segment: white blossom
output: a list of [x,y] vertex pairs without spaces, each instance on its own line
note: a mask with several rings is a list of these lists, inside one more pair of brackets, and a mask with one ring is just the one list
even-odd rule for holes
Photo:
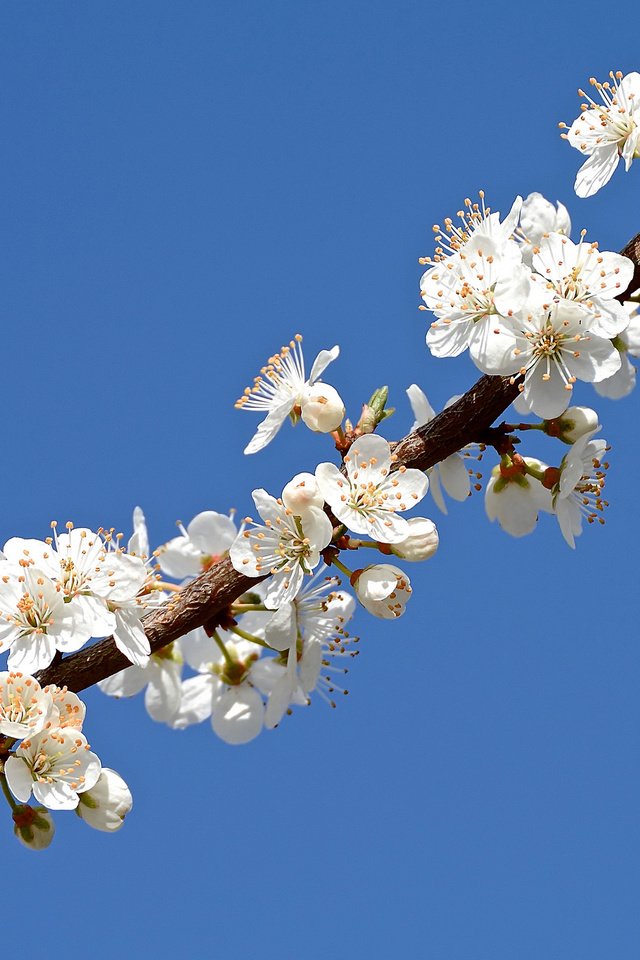
[[338,519],[354,532],[369,535],[379,542],[392,543],[402,541],[409,533],[407,521],[398,514],[414,507],[426,495],[429,480],[422,471],[401,467],[395,471],[391,470],[393,461],[389,444],[384,438],[369,433],[356,440],[344,458],[346,477],[333,463],[322,463],[316,469],[316,478],[322,495]]
[[[245,389],[243,396],[236,403],[237,408],[245,410],[256,410],[267,414],[245,450],[244,454],[252,454],[264,448],[274,437],[288,416],[296,422],[303,413],[305,403],[309,400],[313,405],[309,415],[311,421],[317,413],[318,393],[313,391],[314,386],[328,365],[339,356],[339,346],[320,351],[313,364],[309,378],[306,378],[301,335],[297,336],[277,354],[271,357],[259,376],[255,378],[253,386]],[[338,397],[331,387],[327,399],[335,413]]]
[[[590,83],[600,98],[600,104],[581,89],[578,94],[588,101],[589,107],[585,109],[562,136],[573,146],[588,158],[578,172],[574,187],[578,197],[590,197],[609,181],[622,157],[628,172],[633,160],[639,156],[640,134],[638,123],[640,104],[640,74],[635,71],[624,76],[618,71],[609,73],[612,82],[599,83],[595,78],[590,78]],[[560,124],[561,128],[567,129],[565,124]]]
[[552,491],[553,506],[563,536],[570,547],[575,548],[575,537],[581,534],[583,517],[590,523],[597,521],[603,523],[602,512],[607,503],[602,496],[605,480],[605,471],[608,465],[601,460],[607,448],[607,442],[601,439],[593,440],[590,435],[584,435],[573,445],[562,460],[559,479]]
[[330,542],[332,535],[332,524],[322,509],[313,506],[306,509],[303,516],[297,516],[280,501],[271,496],[263,489],[253,491],[254,504],[264,524],[255,524],[249,517],[245,522],[253,526],[241,532],[230,548],[230,557],[233,568],[249,577],[258,577],[271,574],[265,604],[269,609],[275,609],[295,597],[302,585],[304,577],[312,572],[320,561],[320,553]]
[[213,511],[205,511],[196,515],[185,529],[180,523],[181,535],[167,542],[156,551],[159,566],[166,575],[181,580],[197,576],[220,558],[230,547],[238,532],[237,528],[231,516],[227,516]]
[[426,342],[432,354],[437,357],[456,357],[468,348],[473,360],[480,368],[487,338],[491,336],[494,330],[503,327],[513,313],[524,309],[532,295],[532,278],[530,269],[522,263],[522,252],[513,240],[498,242],[490,237],[475,233],[459,254],[427,271],[421,280],[421,295],[426,305],[437,316],[426,335]]
[[519,228],[515,233],[515,237],[521,244],[524,262],[531,267],[534,248],[538,246],[544,235],[553,232],[570,236],[571,223],[569,214],[565,206],[559,201],[556,206],[537,192],[529,194],[522,204]]
[[[485,507],[488,518],[492,522],[496,520],[504,531],[515,537],[520,537],[531,533],[535,527],[540,511],[552,512],[550,491],[536,478],[515,467],[505,469],[498,464],[493,470],[485,492]],[[526,465],[534,468],[539,472],[543,472],[548,468],[545,464],[533,458],[521,458]]]
[[66,603],[62,589],[34,566],[21,567],[6,561],[0,565],[0,651],[10,650],[8,664],[10,669],[32,674],[48,666],[52,661],[57,650],[64,652],[72,652],[81,648],[89,637],[83,609],[70,603]]
[[103,693],[116,698],[127,698],[135,695],[145,688],[145,708],[152,719],[158,722],[171,723],[180,708],[183,659],[181,652],[181,639],[169,644],[150,656],[145,666],[131,666],[97,683]]
[[596,336],[612,339],[627,327],[629,319],[624,307],[616,298],[626,290],[633,276],[634,266],[630,259],[614,252],[600,251],[596,243],[586,243],[582,235],[579,245],[574,243],[567,237],[559,233],[549,233],[543,237],[533,256],[533,267],[544,280],[550,298],[559,298],[581,306],[590,319],[589,332]]
[[620,356],[610,340],[592,334],[585,314],[580,306],[563,301],[553,305],[549,310],[523,315],[514,321],[514,331],[496,331],[486,341],[482,368],[485,373],[497,375],[521,374],[524,378],[524,399],[534,413],[545,419],[556,418],[564,412],[569,404],[574,383],[578,379],[590,382],[599,381],[614,374],[620,367]]
[[45,730],[23,741],[5,763],[5,773],[8,785],[14,795],[20,801],[26,804],[32,792],[38,801],[51,810],[74,809],[78,805],[80,793],[93,787],[99,778],[101,765],[97,756],[89,751],[89,747],[84,735],[76,730],[68,728]]
[[116,832],[123,824],[125,816],[129,813],[133,805],[133,798],[127,785],[120,775],[112,769],[103,767],[98,780],[92,788],[79,794],[79,801],[76,811],[77,815],[89,825],[95,829],[106,832]]
[[43,729],[54,711],[53,697],[49,688],[43,689],[34,677],[17,672],[2,671],[0,675],[0,735],[17,739],[21,739],[39,732]]
[[591,408],[579,406],[571,406],[558,418],[546,424],[546,431],[549,435],[556,436],[567,444],[572,444],[586,434],[591,435],[600,429],[598,413]]
[[260,655],[260,647],[253,643],[232,637],[222,630],[217,632],[226,652],[226,656],[202,629],[183,639],[185,656],[198,675],[182,682],[180,709],[170,724],[178,730],[211,717],[212,730],[224,741],[233,745],[248,743],[260,733],[263,727],[265,706],[262,697],[254,682],[254,666]]
[[629,356],[636,358],[640,357],[640,314],[636,303],[628,302],[624,304],[629,320],[628,325],[613,341],[614,345],[620,354],[621,368],[611,377],[594,384],[595,389],[598,394],[609,399],[621,399],[633,391],[636,383],[636,367],[629,361]]
[[369,565],[361,571],[356,571],[352,580],[358,599],[367,610],[375,616],[384,619],[396,619],[402,615],[412,592],[409,579],[404,572],[394,565],[386,564]]
[[464,202],[464,209],[457,211],[458,224],[449,217],[444,219],[444,229],[437,225],[433,227],[436,245],[434,258],[426,257],[419,259],[424,264],[444,263],[449,257],[455,257],[476,235],[490,238],[500,245],[509,240],[514,232],[522,206],[522,197],[517,197],[504,221],[500,221],[500,211],[492,212],[490,207],[485,207],[485,191],[479,191],[480,203],[473,202],[467,197]]

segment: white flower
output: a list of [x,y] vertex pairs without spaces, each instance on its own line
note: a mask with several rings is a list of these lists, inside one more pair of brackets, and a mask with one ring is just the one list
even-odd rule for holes
[[529,194],[522,204],[520,215],[520,225],[515,234],[517,240],[521,242],[524,261],[531,266],[534,248],[538,246],[544,235],[552,232],[559,233],[569,236],[571,229],[571,223],[568,211],[562,203],[558,202],[556,207],[538,192],[534,192]]
[[265,641],[273,648],[284,653],[300,639],[325,641],[330,637],[343,636],[345,624],[352,618],[355,608],[354,598],[346,591],[339,589],[340,579],[335,576],[326,576],[327,567],[323,564],[313,577],[303,587],[293,601],[284,603],[274,612],[249,612],[242,616],[242,629]]
[[638,113],[640,106],[640,73],[633,72],[625,76],[619,71],[609,74],[613,84],[608,81],[601,83],[590,77],[590,83],[600,96],[602,103],[598,103],[580,89],[578,94],[588,100],[590,108],[584,109],[563,136],[574,147],[589,157],[578,172],[574,187],[578,197],[590,197],[608,182],[622,157],[628,172],[632,162],[639,154],[640,133],[638,125]]
[[[284,714],[291,705],[309,705],[311,691],[317,690],[319,696],[335,708],[334,693],[348,693],[342,687],[338,686],[332,674],[347,675],[348,669],[331,664],[334,659],[357,656],[358,651],[350,648],[358,640],[345,633],[344,626],[352,616],[355,608],[354,598],[348,593],[331,589],[338,584],[337,577],[325,578],[324,583],[299,595],[294,604],[289,605],[288,624],[292,630],[287,635],[280,618],[282,607],[264,627],[264,636],[271,645],[283,651],[279,658],[262,658],[255,664],[252,674],[253,681],[268,698],[265,714],[265,727],[272,729],[279,724]],[[248,618],[255,615],[249,614],[243,620],[243,628]],[[323,666],[327,673],[321,673]]]
[[[515,537],[520,537],[531,533],[535,527],[540,511],[552,512],[550,491],[536,478],[527,474],[516,466],[507,469],[498,464],[493,470],[485,494],[485,510],[490,521],[497,521],[503,530]],[[522,458],[525,464],[541,472],[547,469],[546,465],[533,458]]]
[[[458,501],[464,501],[469,496],[471,487],[469,473],[460,454],[455,453],[426,471],[429,479],[429,488],[432,496],[437,506],[445,515],[448,511],[441,489],[441,485],[450,497]],[[425,394],[418,385],[412,384],[406,391],[415,419],[411,428],[412,432],[431,421],[435,416],[435,412],[431,406]]]
[[553,505],[563,536],[570,547],[575,548],[575,537],[581,534],[583,517],[591,524],[596,520],[604,524],[601,514],[607,503],[601,496],[605,483],[605,470],[608,464],[602,462],[602,457],[607,449],[606,440],[593,440],[589,435],[585,435],[576,442],[564,457],[560,467],[560,477],[552,491]]
[[629,359],[629,355],[635,358],[640,357],[640,315],[637,304],[628,302],[624,305],[628,313],[629,322],[627,327],[612,341],[620,353],[621,365],[620,369],[611,377],[594,384],[595,389],[598,394],[609,399],[620,399],[632,392],[636,383],[636,369]]
[[227,516],[213,511],[205,511],[196,515],[188,525],[186,529],[180,524],[181,536],[174,538],[156,550],[159,567],[166,575],[180,580],[198,575],[214,563],[226,552],[237,535],[237,528],[231,516]]
[[517,196],[507,217],[501,222],[499,212],[491,212],[491,208],[485,206],[484,191],[479,191],[480,204],[467,198],[464,202],[465,210],[458,210],[459,225],[447,216],[444,221],[444,229],[435,224],[433,228],[437,245],[433,259],[429,257],[420,258],[420,262],[424,264],[443,263],[450,257],[454,257],[476,235],[493,238],[499,245],[510,239],[516,226],[522,205],[522,198]]
[[301,417],[306,426],[315,432],[328,433],[336,430],[341,424],[345,414],[345,406],[338,392],[330,385],[318,382],[308,387],[305,392],[301,407]]
[[533,256],[533,267],[544,279],[552,297],[564,299],[581,306],[590,317],[589,332],[597,336],[612,339],[627,327],[629,319],[624,307],[616,298],[626,290],[633,277],[634,267],[630,259],[614,252],[600,251],[595,243],[587,244],[582,236],[579,244],[575,244],[567,237],[558,233],[549,233],[541,241]]
[[145,688],[145,707],[152,719],[158,722],[170,723],[180,708],[181,698],[181,679],[183,663],[180,641],[174,641],[150,656],[146,666],[131,666],[97,683],[98,687],[107,695],[118,698],[134,696]]
[[[270,609],[275,609],[294,598],[302,585],[304,576],[310,574],[320,561],[320,553],[330,542],[332,535],[332,525],[325,513],[320,509],[312,506],[306,509],[302,517],[296,515],[263,489],[253,490],[254,503],[265,525],[256,524],[240,533],[230,548],[230,557],[233,568],[249,577],[259,577],[272,574],[264,604]],[[247,518],[246,523],[254,524],[251,519]]]
[[81,648],[88,638],[87,627],[82,608],[66,602],[60,586],[53,583],[43,572],[32,566],[20,567],[6,561],[0,565],[0,650],[10,649],[8,664],[10,669],[32,674],[48,666],[52,661],[57,650],[64,652],[72,652]]
[[260,655],[260,648],[249,641],[235,640],[222,630],[217,633],[226,650],[226,657],[212,639],[201,629],[183,638],[185,657],[189,663],[200,675],[183,681],[180,709],[170,724],[178,730],[211,717],[212,730],[225,742],[235,745],[247,743],[256,737],[263,728],[265,707],[262,697],[253,680],[254,666]]
[[113,638],[117,648],[135,665],[143,667],[148,662],[150,647],[141,620],[148,608],[164,602],[165,596],[153,588],[156,579],[147,571],[146,563],[139,557],[127,554],[119,549],[108,551],[105,564],[92,582],[92,587],[95,593],[106,601],[114,616]]
[[408,523],[410,530],[409,534],[403,541],[390,545],[390,549],[393,554],[401,559],[413,562],[422,561],[428,559],[436,553],[439,543],[439,536],[436,526],[433,521],[427,518],[418,517],[409,519]]
[[13,812],[12,816],[14,821],[14,834],[23,846],[35,850],[46,849],[52,842],[55,832],[55,825],[50,813],[45,807],[41,806],[32,807],[28,805],[19,805]]
[[114,619],[103,599],[94,594],[93,583],[104,563],[106,555],[104,543],[99,535],[86,528],[75,528],[69,523],[65,534],[58,535],[54,524],[54,540],[41,541],[33,539],[12,538],[4,545],[4,553],[7,560],[22,567],[36,568],[47,576],[61,592],[73,612],[77,650],[92,637],[102,637],[111,634],[115,625]]
[[428,488],[428,478],[420,470],[401,468],[391,471],[393,460],[389,444],[384,438],[368,433],[356,440],[344,458],[346,478],[333,463],[322,463],[316,469],[316,477],[321,494],[330,506],[336,517],[352,531],[370,536],[379,542],[392,543],[402,541],[409,533],[408,522],[397,514],[412,508],[425,496]]
[[98,780],[92,788],[79,794],[79,803],[76,809],[77,815],[93,828],[107,832],[117,831],[122,826],[125,817],[133,807],[133,798],[127,785],[120,775],[112,769],[103,767]]
[[48,726],[62,728],[71,728],[81,731],[86,713],[86,706],[75,693],[64,687],[60,688],[52,683],[45,688],[53,696],[53,710]]
[[42,732],[22,742],[5,763],[5,775],[11,791],[20,802],[27,803],[32,791],[37,800],[49,809],[75,809],[79,801],[79,793],[92,788],[99,778],[101,766],[98,757],[89,751],[89,746],[83,734],[73,729],[50,729]]
[[306,379],[304,360],[301,346],[302,336],[297,336],[276,355],[270,358],[251,388],[247,388],[235,406],[239,409],[260,411],[268,414],[260,424],[256,433],[244,451],[245,454],[252,454],[264,448],[273,438],[289,415],[295,420],[300,417],[306,399],[314,400],[314,394],[309,392],[329,364],[339,356],[339,347],[335,346],[330,350],[322,350],[315,359],[308,380]]
[[53,712],[53,697],[49,688],[43,690],[37,680],[31,676],[16,672],[2,671],[0,675],[0,735],[17,739],[21,739],[39,732],[43,729]]
[[564,301],[553,305],[550,310],[519,317],[514,332],[498,331],[486,339],[483,372],[498,375],[520,374],[524,376],[524,398],[531,410],[544,419],[552,419],[561,415],[568,406],[574,382],[578,379],[590,382],[599,381],[613,375],[620,367],[620,355],[610,341],[592,334],[584,311],[580,306]]
[[369,566],[354,573],[353,582],[358,599],[367,610],[376,617],[387,619],[394,619],[399,617],[404,613],[406,605],[411,595],[411,588],[409,578],[396,566],[388,564],[378,564]]
[[524,308],[532,294],[532,271],[522,263],[522,255],[519,247],[512,239],[501,243],[481,234],[475,234],[461,252],[442,264],[438,264],[421,278],[421,295],[428,308],[437,316],[427,333],[426,342],[432,354],[437,357],[455,357],[468,348],[475,364],[480,365],[486,339],[494,330],[504,325],[512,314]]

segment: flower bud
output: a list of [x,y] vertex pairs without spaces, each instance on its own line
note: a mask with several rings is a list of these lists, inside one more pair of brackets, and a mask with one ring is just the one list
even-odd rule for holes
[[439,544],[439,536],[435,523],[427,518],[415,517],[408,520],[411,531],[405,539],[398,543],[389,545],[391,552],[399,558],[409,561],[420,561],[428,559],[435,554]]
[[345,414],[345,408],[343,402],[338,393],[332,386],[321,382],[318,382],[307,388],[301,404],[301,417],[305,424],[313,431],[325,433],[329,433],[337,429],[341,424]]
[[411,592],[410,580],[399,568],[389,564],[370,565],[352,576],[352,582],[359,600],[368,611],[375,616],[384,619],[395,619],[403,614]]
[[324,500],[319,491],[315,475],[304,472],[295,476],[284,488],[282,494],[282,499],[284,506],[296,515],[300,516],[311,507],[323,508]]
[[94,828],[102,831],[113,832],[119,829],[122,825],[125,817],[131,809],[133,804],[132,795],[125,781],[112,769],[103,767],[97,783],[89,790],[79,794],[79,802],[76,812],[84,821]]
[[[488,517],[492,522],[496,520],[504,531],[515,537],[520,537],[531,533],[535,527],[540,511],[552,512],[550,491],[536,477],[514,471],[509,477],[498,464],[493,470],[485,492],[485,509]],[[534,458],[523,458],[523,463],[544,475],[548,467]]]
[[570,406],[559,418],[544,421],[545,432],[552,436],[556,436],[567,444],[573,444],[584,435],[596,432],[600,426],[597,413],[592,408],[577,406]]
[[45,849],[51,844],[55,831],[55,825],[50,813],[44,806],[31,807],[27,804],[16,806],[12,814],[14,822],[14,832],[18,840],[27,848],[35,850]]

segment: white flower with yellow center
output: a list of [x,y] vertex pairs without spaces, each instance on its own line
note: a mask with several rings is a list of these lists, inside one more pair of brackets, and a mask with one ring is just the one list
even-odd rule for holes
[[559,126],[568,131],[561,136],[588,158],[578,172],[574,187],[579,198],[592,196],[608,182],[622,157],[628,172],[633,160],[640,156],[640,73],[633,72],[623,76],[622,72],[609,73],[612,82],[599,83],[595,78],[590,78],[590,83],[600,98],[600,104],[581,89],[577,92],[589,102],[582,106],[581,114],[568,129],[563,122]]
[[372,615],[384,619],[395,619],[401,616],[404,612],[412,591],[409,578],[402,570],[392,564],[375,564],[355,572],[352,581],[359,601]]
[[255,524],[249,517],[245,523],[253,525],[239,534],[230,549],[230,559],[235,570],[249,577],[260,577],[271,574],[264,605],[269,609],[275,609],[294,599],[302,585],[305,575],[310,575],[320,561],[320,553],[330,542],[332,535],[332,525],[325,513],[315,505],[305,508],[302,516],[296,515],[280,501],[271,496],[264,489],[257,489],[252,494],[256,508],[264,524]]
[[92,788],[96,783],[100,775],[101,766],[99,758],[89,750],[89,746],[84,735],[75,729],[49,729],[25,740],[17,747],[15,754],[7,759],[4,769],[8,785],[15,797],[23,803],[27,802],[32,792],[38,801],[48,808],[54,810],[75,809],[79,801],[79,793]]
[[608,464],[601,459],[608,448],[605,440],[599,439],[593,440],[589,434],[579,439],[565,456],[560,467],[560,475],[558,481],[552,490],[552,502],[563,536],[570,547],[575,548],[575,537],[581,534],[583,518],[590,524],[596,522],[605,523],[602,513],[607,504],[603,497],[603,490],[605,483],[605,474]]
[[462,251],[443,265],[438,265],[423,276],[421,282],[421,294],[426,306],[437,316],[426,335],[426,342],[432,354],[437,357],[456,357],[468,348],[474,363],[480,365],[486,339],[496,329],[508,325],[511,316],[525,307],[532,294],[532,277],[530,269],[523,264],[520,247],[513,240],[497,241],[492,237],[477,233],[471,238]]
[[316,469],[316,478],[320,492],[338,519],[354,532],[368,535],[379,542],[393,543],[405,540],[410,531],[407,521],[399,514],[412,508],[425,497],[428,487],[428,478],[419,470],[402,467],[392,471],[393,458],[388,440],[373,434],[368,434],[357,439],[344,458],[346,477],[333,463],[322,463]]
[[546,420],[560,416],[569,405],[573,385],[578,379],[589,382],[598,382],[613,375],[621,365],[620,354],[609,340],[592,334],[589,328],[589,319],[580,305],[563,301],[553,305],[550,310],[519,316],[515,332],[501,331],[488,338],[482,369],[485,373],[496,375],[509,375],[518,374],[524,377],[522,390],[524,399],[530,410]]
[[66,653],[80,649],[91,635],[82,608],[66,602],[63,590],[35,566],[18,566],[4,560],[0,565],[0,652],[10,649],[8,663],[9,669],[31,674],[48,666],[52,661],[57,650]]
[[333,388],[318,390],[317,382],[328,365],[339,356],[339,346],[320,351],[314,362],[307,380],[301,344],[303,338],[298,334],[279,354],[272,356],[250,388],[246,388],[243,395],[235,404],[236,408],[246,410],[255,410],[266,414],[255,435],[244,450],[244,454],[252,454],[264,448],[274,437],[289,415],[295,424],[300,418],[305,419],[305,403],[309,401],[308,425],[314,430],[329,432],[337,428],[344,414],[344,406]]
[[490,207],[485,207],[485,195],[483,190],[479,191],[480,203],[472,202],[468,197],[464,201],[464,209],[457,211],[458,223],[449,217],[445,218],[443,228],[436,224],[433,228],[436,245],[434,257],[423,257],[418,261],[422,264],[442,263],[459,253],[474,236],[479,235],[491,238],[499,244],[509,240],[514,232],[522,206],[522,198],[517,196],[505,220],[500,222],[500,211],[492,212]]
[[558,233],[551,233],[543,237],[533,256],[533,268],[545,280],[550,299],[566,300],[583,308],[588,317],[590,333],[605,338],[612,339],[622,332],[629,324],[629,317],[624,307],[616,298],[626,290],[633,277],[634,267],[630,259],[614,252],[600,251],[597,244],[584,242],[584,232],[579,244],[573,243],[568,237]]
[[0,735],[20,739],[41,732],[54,711],[53,698],[50,688],[43,689],[34,677],[14,671],[2,671],[0,675]]

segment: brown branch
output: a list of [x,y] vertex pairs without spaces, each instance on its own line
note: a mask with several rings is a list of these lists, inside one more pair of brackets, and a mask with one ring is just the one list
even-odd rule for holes
[[[483,376],[466,394],[427,424],[394,444],[396,466],[426,470],[473,441],[482,441],[488,429],[518,395],[518,386],[509,378]],[[161,608],[150,613],[144,620],[145,630],[153,653],[190,631],[212,620],[240,596],[258,582],[235,571],[227,557],[202,574]],[[42,684],[53,683],[79,691],[131,665],[117,649],[112,638],[108,638],[52,664],[37,676]],[[636,270],[630,289],[640,287],[640,233],[621,252],[633,260]]]

